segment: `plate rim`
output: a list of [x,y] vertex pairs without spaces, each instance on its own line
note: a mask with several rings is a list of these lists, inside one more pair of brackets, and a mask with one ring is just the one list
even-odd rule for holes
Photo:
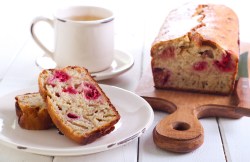
[[[154,113],[152,108],[148,102],[144,99],[135,93],[125,89],[111,85],[99,84],[102,89],[104,89],[104,92],[110,88],[113,88],[119,91],[122,91],[126,93],[132,94],[137,99],[142,101],[139,102],[144,102],[143,104],[147,109],[143,110],[148,113],[149,113],[149,118],[143,125],[143,127],[138,128],[138,130],[134,132],[129,136],[124,139],[120,139],[111,143],[102,144],[102,145],[89,148],[86,147],[87,145],[79,145],[79,149],[75,148],[67,149],[60,149],[60,150],[48,148],[37,148],[33,146],[22,146],[16,142],[11,141],[9,140],[5,140],[6,136],[2,136],[2,131],[0,131],[0,141],[3,145],[19,150],[31,153],[50,156],[69,156],[86,155],[105,151],[119,147],[124,145],[128,143],[141,136],[145,131],[149,129],[149,128],[153,122],[154,118]],[[0,96],[0,103],[3,98],[12,96],[17,95],[20,93],[28,93],[30,89],[31,90],[38,89],[38,86],[33,86],[26,88],[17,90]],[[13,111],[15,110],[14,107],[14,102],[13,105]],[[87,148],[80,148],[83,146]],[[0,109],[0,114],[1,112],[1,107]],[[0,117],[0,119],[4,119]]]

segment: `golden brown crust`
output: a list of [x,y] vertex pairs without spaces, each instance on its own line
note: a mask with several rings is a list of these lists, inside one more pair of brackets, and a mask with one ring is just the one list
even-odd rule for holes
[[83,137],[82,135],[80,136],[78,135],[73,133],[74,130],[71,129],[65,125],[63,120],[60,119],[60,117],[58,117],[56,112],[52,105],[51,101],[48,96],[48,111],[51,117],[53,122],[56,126],[64,135],[78,143],[84,145],[90,143],[103,136],[110,133],[110,132],[115,129],[114,124],[118,122],[119,118],[108,125],[104,126],[102,127],[104,128],[99,128],[98,130],[94,131],[89,134],[85,134]]
[[203,8],[204,10],[205,16],[203,20],[202,21],[205,25],[204,27],[200,28],[197,29],[197,32],[201,34],[203,37],[203,39],[212,42],[214,42],[219,46],[225,50],[230,50],[232,55],[239,57],[239,22],[236,14],[229,8],[223,5],[205,5],[207,6]]
[[113,105],[112,104],[109,99],[99,86],[91,76],[87,69],[75,66],[69,66],[62,69],[57,69],[65,72],[68,70],[72,69],[79,72],[80,74],[83,73],[88,77],[88,82],[90,82],[94,84],[94,85],[98,90],[101,94],[104,99],[108,102],[109,106],[115,113],[116,119],[112,121],[102,125],[99,127],[94,129],[94,130],[87,133],[83,133],[79,134],[79,131],[75,130],[75,128],[74,127],[70,127],[67,123],[67,119],[64,118],[58,113],[58,109],[54,106],[56,101],[55,100],[52,95],[48,91],[47,87],[48,73],[51,72],[50,76],[51,75],[55,69],[44,70],[39,76],[38,83],[39,81],[39,92],[40,92],[42,96],[46,96],[46,100],[48,107],[48,112],[50,115],[53,122],[60,131],[67,137],[73,140],[78,143],[82,144],[86,144],[92,142],[98,138],[107,134],[111,132],[114,128],[114,124],[116,124],[120,118],[120,116]]
[[[36,97],[40,94],[38,93],[28,93],[26,94],[20,95],[15,97],[16,102],[15,103],[16,114],[18,118],[18,124],[19,124],[21,128],[31,130],[45,130],[50,128],[53,127],[53,124],[47,110],[48,109],[41,106],[41,103],[37,103],[31,104],[29,106],[29,101],[24,101],[28,98]],[[24,104],[24,102],[27,102],[27,104]]]
[[162,26],[158,35],[152,45],[151,52],[152,59],[151,62],[152,70],[155,86],[157,88],[169,89],[186,90],[210,93],[229,94],[233,91],[236,77],[238,71],[239,49],[239,31],[237,15],[229,8],[223,5],[189,3],[175,10],[171,11]]
[[47,70],[43,70],[39,75],[38,80],[39,92],[42,97],[44,100],[45,102],[47,98],[47,96],[45,84],[41,76],[46,75],[48,75],[48,71],[53,71],[53,69],[49,69]]
[[[181,6],[177,9],[172,11],[166,19],[162,26],[158,35],[152,45],[152,52],[163,43],[167,41],[172,41],[176,39],[184,39],[184,37],[189,37],[194,33],[198,34],[200,38],[204,41],[209,42],[226,50],[230,50],[232,54],[239,58],[239,47],[239,22],[237,16],[234,11],[227,7],[223,5],[206,4],[188,3],[188,4]],[[150,53],[154,54],[155,52]]]

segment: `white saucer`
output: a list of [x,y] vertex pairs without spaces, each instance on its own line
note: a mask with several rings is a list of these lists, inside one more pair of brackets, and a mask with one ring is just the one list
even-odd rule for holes
[[[114,59],[111,65],[108,69],[98,72],[90,74],[98,81],[99,80],[103,80],[111,78],[119,75],[125,72],[130,69],[133,65],[134,64],[134,60],[133,56],[123,51],[117,50],[117,48],[114,52]],[[55,68],[56,66],[56,64],[50,57],[44,56],[40,57],[39,56],[36,60],[36,65],[43,69]]]
[[57,129],[42,130],[38,131],[34,130],[26,130],[19,127],[15,110],[15,96],[26,93],[38,91],[38,87],[32,87],[21,90],[15,91],[9,94],[0,97],[0,143],[12,148],[27,152],[44,155],[57,156],[66,156],[83,155],[95,153],[119,147],[128,143],[139,137],[149,128],[153,121],[154,117],[154,113],[150,105],[141,97],[134,93],[117,87],[99,84],[102,89],[110,99],[113,104],[121,116],[121,118],[115,126],[115,130],[91,143],[86,145],[80,145],[60,134],[59,134]]

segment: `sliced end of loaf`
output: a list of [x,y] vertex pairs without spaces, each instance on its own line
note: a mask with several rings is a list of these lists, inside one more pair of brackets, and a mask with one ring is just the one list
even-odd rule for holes
[[[164,23],[160,31],[158,36],[152,46],[151,50],[152,62],[151,62],[154,81],[156,88],[174,89],[194,91],[222,94],[230,94],[233,90],[238,69],[239,49],[238,22],[237,16],[233,12],[232,10],[222,5],[198,5],[188,4],[171,12]],[[183,28],[182,27],[185,23],[190,25]]]
[[36,93],[29,93],[21,95],[19,95],[15,97],[16,101],[15,105],[16,109],[16,114],[18,118],[18,123],[20,126],[22,128],[30,130],[44,130],[53,127],[53,124],[51,119],[48,113],[46,104],[43,100],[39,93],[38,92]]

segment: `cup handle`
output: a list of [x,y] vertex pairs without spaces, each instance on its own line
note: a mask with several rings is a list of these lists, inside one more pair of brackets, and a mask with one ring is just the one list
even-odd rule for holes
[[40,42],[42,41],[40,41],[35,33],[34,29],[35,25],[39,22],[46,22],[51,25],[52,29],[54,25],[53,20],[52,20],[48,18],[44,17],[40,16],[42,17],[37,17],[34,19],[33,20],[31,24],[30,30],[32,37],[39,47],[43,49],[47,55],[48,54],[51,58],[53,56],[53,52],[51,51]]

